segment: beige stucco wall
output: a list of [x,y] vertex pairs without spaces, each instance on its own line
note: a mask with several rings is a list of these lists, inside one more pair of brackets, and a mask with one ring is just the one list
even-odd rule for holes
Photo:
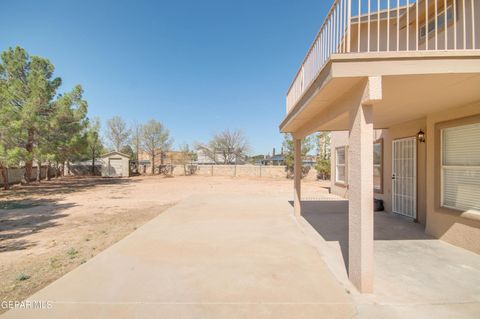
[[[392,128],[381,130],[376,130],[374,136],[373,142],[383,138],[383,192],[379,193],[374,193],[374,197],[383,200],[386,212],[392,212],[392,144],[395,139],[416,136],[420,130],[426,131],[426,119],[421,119],[390,127]],[[417,218],[419,223],[426,224],[426,174],[425,170],[426,156],[426,143],[417,143]],[[343,197],[348,198],[348,191],[346,187],[340,186],[335,183],[335,147],[348,145],[348,131],[332,132],[332,178],[331,187],[332,193]]]
[[[245,165],[198,165],[195,175],[204,176],[214,176],[237,177],[251,177],[274,178],[286,178],[286,170],[285,166],[267,166]],[[182,165],[176,165],[174,169],[174,176],[180,176],[184,175],[184,170]]]
[[235,176],[235,165],[214,165],[212,166],[213,170],[213,175],[216,176]]
[[236,168],[234,172],[237,177],[245,177],[260,176],[260,174],[261,166],[243,165],[239,166],[236,166]]
[[[436,164],[436,158],[438,155],[435,149],[435,126],[439,123],[447,121],[466,118],[475,115],[480,115],[480,102],[465,106],[456,107],[442,112],[428,115],[426,120],[427,128],[426,134],[427,141],[426,145],[428,155],[426,163],[426,181],[427,185],[426,196],[426,207],[427,215],[426,232],[436,237],[458,246],[480,253],[480,220],[476,220],[467,216],[462,216],[462,212],[447,210],[439,207],[439,201],[435,195],[438,190],[436,189],[435,174],[439,174],[439,168]],[[474,213],[469,215],[471,216],[480,218],[480,213]]]
[[[8,169],[8,174],[9,184],[15,184],[20,183],[25,173],[25,168],[12,168]],[[32,169],[31,176],[31,180],[35,180],[36,179],[37,171],[37,167],[33,166]],[[46,175],[46,167],[42,165],[41,170],[41,179],[45,179]],[[52,166],[49,173],[52,178],[55,174],[55,170]],[[0,173],[0,185],[4,186],[4,181],[2,176]]]
[[203,176],[212,176],[212,165],[199,165],[197,166],[196,175]]
[[[426,133],[426,143],[417,143],[417,208],[418,222],[425,225],[428,234],[480,254],[480,212],[471,212],[467,213],[449,210],[440,207],[439,199],[435,196],[439,188],[435,180],[435,174],[439,174],[439,168],[436,164],[439,154],[435,147],[436,125],[447,121],[467,119],[472,116],[480,115],[480,102],[465,106],[457,106],[438,113],[429,114],[424,118],[393,126],[384,130],[376,130],[374,139],[383,138],[384,142],[383,179],[383,194],[375,193],[374,197],[383,199],[386,211],[391,212],[392,185],[391,181],[392,171],[392,140],[400,138],[415,136],[420,129]],[[332,180],[331,185],[332,193],[348,198],[348,192],[347,188],[335,185],[335,147],[348,145],[348,132],[332,132]]]

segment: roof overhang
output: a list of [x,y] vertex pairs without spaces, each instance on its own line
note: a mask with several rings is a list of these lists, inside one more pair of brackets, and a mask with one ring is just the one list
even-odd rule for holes
[[374,127],[384,128],[411,120],[424,117],[428,114],[454,106],[465,105],[480,100],[480,51],[471,51],[417,52],[388,52],[345,54],[333,55],[299,101],[290,111],[280,125],[280,131],[292,133],[299,136],[304,136],[319,130],[345,130],[349,128],[349,106],[348,99],[363,82],[372,77],[381,77],[382,99],[374,102]]
[[110,157],[114,155],[116,155],[127,158],[128,158],[129,160],[130,156],[121,152],[115,151],[111,151],[113,152],[109,152],[100,156],[100,158],[105,158]]

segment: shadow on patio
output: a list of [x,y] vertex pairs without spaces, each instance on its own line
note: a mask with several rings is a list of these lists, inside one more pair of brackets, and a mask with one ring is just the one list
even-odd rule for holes
[[[302,215],[315,230],[328,242],[338,242],[340,246],[345,266],[348,267],[348,200],[313,200],[311,201],[302,201]],[[433,239],[425,233],[423,226],[408,219],[385,212],[375,212],[374,221],[374,240],[418,240]]]
[[[400,317],[418,316],[419,312],[425,312],[420,317],[452,318],[465,317],[477,318],[480,313],[480,256],[474,253],[432,237],[425,233],[423,226],[402,217],[384,212],[376,212],[374,219],[374,248],[375,264],[374,295],[359,296],[363,299],[361,309],[364,318],[385,317],[383,311],[389,309],[404,314]],[[348,263],[348,200],[333,199],[302,201],[302,214],[305,220],[323,239],[328,246],[320,246],[322,256],[337,279],[347,286],[349,283],[346,271]]]

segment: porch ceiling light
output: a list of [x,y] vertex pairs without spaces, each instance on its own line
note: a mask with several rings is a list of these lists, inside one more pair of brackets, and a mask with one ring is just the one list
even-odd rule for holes
[[425,134],[421,129],[417,134],[418,141],[421,143],[424,143],[425,141]]

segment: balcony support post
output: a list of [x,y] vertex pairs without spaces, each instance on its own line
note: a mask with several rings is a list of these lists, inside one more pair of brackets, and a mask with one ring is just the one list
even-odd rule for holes
[[301,146],[301,139],[294,136],[294,166],[294,214],[297,218],[301,216],[301,181],[302,169]]
[[358,101],[352,104],[349,112],[350,118],[349,146],[348,151],[348,177],[349,199],[348,224],[349,241],[348,266],[349,277],[352,283],[363,293],[373,293],[373,266],[374,262],[373,253],[374,236],[373,189],[373,104],[382,98],[381,77],[370,77],[360,89],[364,91]]

